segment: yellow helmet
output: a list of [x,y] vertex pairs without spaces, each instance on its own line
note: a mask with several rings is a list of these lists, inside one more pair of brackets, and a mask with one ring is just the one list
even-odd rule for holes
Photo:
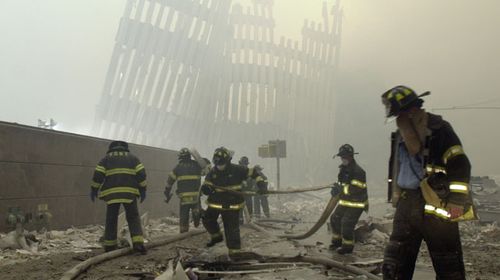
[[422,93],[424,94],[417,95],[414,90],[408,87],[400,85],[393,88],[389,90],[382,94],[382,101],[386,108],[386,117],[390,117],[397,116],[402,112],[412,107],[421,107],[424,101],[420,98],[430,94],[429,91]]

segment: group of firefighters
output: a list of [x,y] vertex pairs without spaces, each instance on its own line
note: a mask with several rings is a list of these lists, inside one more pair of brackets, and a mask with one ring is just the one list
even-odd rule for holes
[[[458,222],[477,218],[473,206],[469,184],[471,166],[459,139],[449,123],[440,116],[426,112],[423,108],[423,97],[431,93],[427,92],[419,95],[407,86],[396,86],[382,94],[382,102],[386,109],[386,118],[396,119],[397,131],[392,134],[391,153],[389,164],[389,198],[396,210],[393,223],[393,231],[385,249],[382,270],[384,279],[411,279],[422,240],[426,243],[438,279],[465,279],[465,274]],[[177,184],[176,193],[180,200],[180,233],[188,231],[190,216],[196,228],[201,222],[211,236],[206,246],[211,247],[225,239],[230,257],[236,255],[241,249],[239,225],[242,221],[243,209],[247,208],[250,215],[259,217],[261,206],[265,216],[269,218],[269,206],[267,200],[267,179],[259,166],[249,167],[249,160],[245,156],[240,159],[239,164],[232,164],[232,152],[222,146],[214,151],[212,163],[204,158],[205,164],[200,164],[200,160],[193,160],[190,149],[182,148],[179,153],[179,163],[168,176],[164,194],[168,203],[172,195],[173,185]],[[96,167],[91,188],[91,201],[98,197],[107,203],[104,249],[110,251],[117,248],[117,220],[120,204],[124,205],[134,250],[146,254],[137,204],[138,198],[142,203],[146,197],[146,175],[144,166],[139,159],[130,153],[126,142],[116,140],[110,144],[108,152]],[[342,255],[352,253],[354,246],[354,228],[363,211],[368,211],[368,197],[365,171],[358,165],[354,157],[356,153],[350,144],[340,146],[337,155],[341,160],[337,181],[331,185],[331,195],[338,199],[337,206],[331,216],[332,240],[329,248]],[[200,208],[200,194],[207,195],[206,210]],[[224,235],[218,223],[218,216],[222,217]]]

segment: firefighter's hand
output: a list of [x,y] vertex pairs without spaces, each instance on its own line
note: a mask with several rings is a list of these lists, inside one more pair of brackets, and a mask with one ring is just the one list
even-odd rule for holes
[[140,202],[142,203],[146,198],[146,190],[147,189],[143,188],[138,189],[140,190]]
[[462,208],[454,207],[452,208],[450,208],[450,217],[451,219],[455,219],[463,215],[464,213]]
[[336,182],[331,185],[332,189],[331,187],[331,195],[335,197],[336,196],[340,194],[341,192],[341,185],[338,183]]
[[215,190],[211,187],[207,185],[203,185],[201,188],[201,191],[203,194],[208,196],[214,194],[215,192]]
[[94,188],[91,188],[90,197],[91,201],[94,202],[98,195],[98,189]]

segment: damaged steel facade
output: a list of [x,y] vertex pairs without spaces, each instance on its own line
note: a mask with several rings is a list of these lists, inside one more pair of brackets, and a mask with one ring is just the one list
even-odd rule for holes
[[288,173],[286,183],[310,182],[314,179],[331,179],[328,170],[306,167],[332,160],[323,153],[333,151],[333,132],[335,96],[333,92],[340,47],[341,23],[341,10],[338,2],[332,8],[323,2],[323,19],[321,23],[305,21],[302,31],[302,42],[282,38],[277,41],[274,34],[273,0],[253,0],[251,6],[245,7],[230,0],[128,0],[119,28],[100,102],[98,106],[93,131],[96,136],[160,147],[179,148],[185,146],[195,146],[204,154],[211,154],[215,147],[225,145],[257,161],[257,146],[270,139],[286,139],[291,152],[288,160],[283,163],[285,169],[300,171]]

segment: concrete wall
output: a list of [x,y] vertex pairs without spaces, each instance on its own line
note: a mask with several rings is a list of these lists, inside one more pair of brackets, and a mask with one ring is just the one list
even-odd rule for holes
[[[51,224],[53,228],[61,229],[73,226],[79,226],[88,224],[103,223],[105,218],[105,204],[101,201],[92,204],[89,197],[91,179],[97,162],[105,155],[110,140],[102,139],[9,123],[0,122],[0,231],[7,230],[6,219],[9,207],[21,207],[26,212],[35,214],[39,204],[48,204],[49,210],[53,216]],[[177,213],[178,202],[174,197],[168,205],[164,203],[163,191],[168,173],[173,168],[177,161],[176,152],[168,150],[130,144],[130,150],[141,159],[145,166],[148,178],[148,186],[147,199],[140,207],[141,214],[148,210],[151,217],[159,217],[166,214]]]

